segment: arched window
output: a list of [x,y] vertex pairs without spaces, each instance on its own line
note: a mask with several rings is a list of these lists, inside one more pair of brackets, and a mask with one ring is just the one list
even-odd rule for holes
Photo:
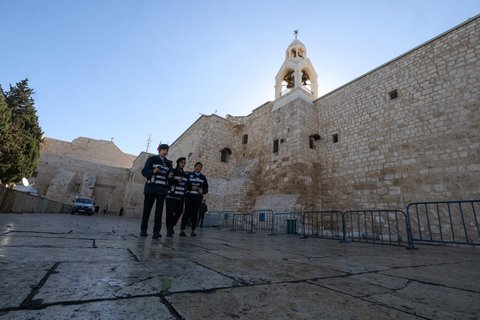
[[230,156],[232,153],[232,152],[229,148],[225,148],[221,150],[221,162],[228,163],[229,161]]

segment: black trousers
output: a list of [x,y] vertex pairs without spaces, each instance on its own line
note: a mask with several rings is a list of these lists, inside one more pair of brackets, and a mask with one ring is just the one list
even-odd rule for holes
[[184,200],[182,199],[166,198],[166,199],[166,224],[167,230],[173,229],[178,221],[183,212],[184,208]]
[[191,230],[194,231],[197,223],[197,219],[199,208],[203,200],[197,201],[190,199],[185,199],[185,212],[183,215],[181,223],[181,230],[185,230],[187,223],[190,222],[191,224]]
[[165,195],[159,193],[151,194],[145,193],[143,212],[141,227],[141,232],[147,232],[148,228],[148,223],[153,205],[156,201],[154,222],[153,233],[155,234],[159,234],[161,229],[162,216],[163,212],[163,208],[165,199]]

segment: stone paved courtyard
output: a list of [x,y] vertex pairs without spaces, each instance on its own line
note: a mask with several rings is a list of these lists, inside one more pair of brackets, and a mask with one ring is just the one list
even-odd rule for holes
[[83,216],[63,214],[0,214],[0,319],[320,319],[480,319],[480,253],[479,248],[434,246],[418,246],[419,250],[408,250],[404,248],[358,243],[341,243],[337,241],[312,238],[302,239],[295,236],[269,236],[264,233],[250,233],[209,228],[198,229],[197,238],[176,236],[162,239],[138,238],[140,219],[108,216]]

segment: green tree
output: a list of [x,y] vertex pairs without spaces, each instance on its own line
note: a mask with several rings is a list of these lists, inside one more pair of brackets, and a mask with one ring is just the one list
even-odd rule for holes
[[5,95],[5,101],[9,110],[5,113],[10,115],[10,121],[5,120],[6,126],[0,130],[8,132],[5,140],[2,135],[0,150],[0,161],[1,165],[0,178],[3,184],[12,184],[18,182],[24,177],[30,177],[37,166],[40,155],[40,145],[43,134],[39,124],[32,96],[34,93],[32,89],[28,87],[28,78],[16,84],[16,86],[10,86],[10,90]]
[[3,90],[0,85],[0,147],[0,182],[2,179],[3,173],[6,171],[10,164],[7,161],[8,154],[11,153],[12,143],[11,130],[12,126],[12,122],[11,111],[7,104],[5,100],[5,95]]

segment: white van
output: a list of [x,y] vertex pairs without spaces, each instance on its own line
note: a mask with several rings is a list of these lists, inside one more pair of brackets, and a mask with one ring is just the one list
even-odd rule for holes
[[73,200],[73,207],[71,211],[71,214],[79,213],[85,213],[89,215],[93,215],[95,211],[95,204],[93,199],[89,198],[87,198],[77,197],[77,198]]

